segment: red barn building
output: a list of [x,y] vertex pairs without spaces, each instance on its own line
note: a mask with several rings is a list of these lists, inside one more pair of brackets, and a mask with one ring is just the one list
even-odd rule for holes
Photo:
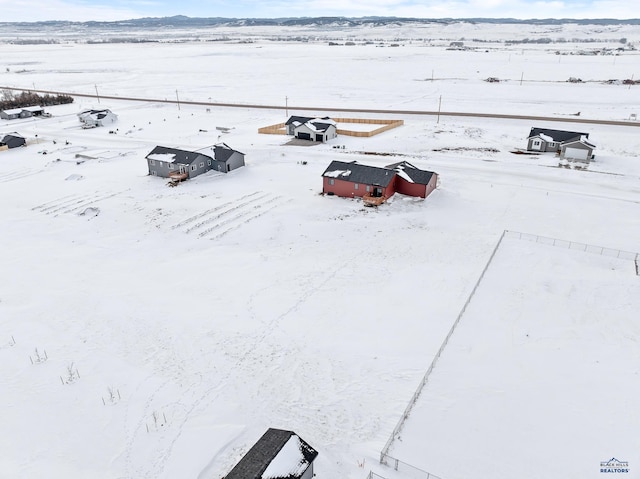
[[379,204],[392,196],[396,192],[410,196],[426,198],[436,187],[438,177],[436,173],[419,169],[407,162],[396,163],[385,167],[377,167],[351,162],[332,161],[323,174],[323,193],[345,197],[363,197],[372,204]]

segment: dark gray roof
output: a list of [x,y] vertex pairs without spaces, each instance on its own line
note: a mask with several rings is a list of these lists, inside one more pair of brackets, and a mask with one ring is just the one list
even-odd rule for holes
[[21,135],[15,132],[11,132],[13,133],[8,133],[4,135],[3,139],[6,138],[14,138],[23,139],[25,138]]
[[532,128],[528,138],[542,134],[546,135],[552,138],[557,142],[563,142],[584,136],[588,138],[589,134],[587,133],[575,132],[559,130],[539,128]]
[[359,164],[355,162],[350,162],[332,161],[331,163],[323,173],[322,176],[327,177],[331,177],[355,183],[359,183],[386,187],[394,179],[396,172],[390,169]]
[[403,171],[414,183],[427,185],[435,173],[430,171],[418,169],[418,168],[406,161],[402,161],[387,166],[385,167],[397,171]]
[[313,119],[313,117],[293,116],[292,116],[286,121],[285,125],[289,125],[295,122],[304,123]]
[[331,123],[326,123],[319,121],[312,121],[310,122],[316,130],[321,131],[325,131],[330,127],[335,125]]
[[170,154],[174,156],[172,163],[181,164],[191,164],[200,158],[211,159],[209,156],[196,152],[187,151],[178,149],[160,146],[156,146],[147,156],[148,159],[151,155],[160,154]]
[[[302,124],[315,119],[319,118],[315,117],[295,116],[291,116],[286,122],[285,125],[289,125],[295,122],[298,122]],[[327,120],[330,120],[330,117],[324,117],[319,119]]]
[[[291,431],[270,428],[264,434],[227,475],[225,479],[260,479],[262,475],[272,461],[289,440],[295,433]],[[311,464],[319,453],[300,438],[301,452],[307,464]],[[295,479],[295,477],[291,476],[281,479]]]
[[582,138],[576,138],[572,140],[564,142],[563,146],[569,145],[567,144],[579,143],[583,144],[590,148],[595,149],[596,147],[595,145],[590,142],[585,138],[581,137]]
[[229,147],[229,146],[224,143],[220,144],[214,146],[214,155],[216,161],[222,161],[226,162],[234,153],[238,153],[244,156],[244,153],[242,153]]

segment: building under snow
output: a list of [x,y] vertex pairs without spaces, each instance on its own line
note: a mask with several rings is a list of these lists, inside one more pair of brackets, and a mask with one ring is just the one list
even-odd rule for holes
[[332,161],[323,174],[323,193],[345,197],[362,197],[366,204],[381,204],[396,193],[425,198],[437,187],[438,177],[437,173],[419,169],[408,162],[404,161],[381,167],[360,164],[354,161],[350,162]]
[[244,154],[229,147],[224,142],[207,148],[195,151],[190,151],[160,146],[156,146],[146,157],[150,175],[182,180],[195,177],[210,170],[226,173],[245,165]]
[[319,453],[292,431],[270,428],[264,434],[227,475],[224,479],[313,479],[313,462]]
[[291,116],[285,124],[287,134],[292,135],[299,139],[321,142],[325,142],[337,137],[337,123],[328,117],[321,118],[317,118],[297,116]]
[[82,112],[77,115],[81,123],[83,128],[93,128],[101,126],[105,126],[116,122],[118,117],[112,112],[108,109],[104,109],[100,110],[87,110]]

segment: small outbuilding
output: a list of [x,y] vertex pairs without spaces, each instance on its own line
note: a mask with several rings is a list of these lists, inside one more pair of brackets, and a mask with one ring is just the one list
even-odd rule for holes
[[26,146],[26,139],[18,133],[13,132],[5,135],[0,135],[0,149],[9,149],[16,148],[22,146]]
[[232,470],[228,473],[224,479],[312,479],[314,475],[313,470],[313,462],[319,453],[292,431],[269,428],[258,441],[241,459]]

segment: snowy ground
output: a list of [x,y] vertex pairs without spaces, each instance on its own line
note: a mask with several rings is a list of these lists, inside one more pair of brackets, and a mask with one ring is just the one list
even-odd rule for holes
[[[0,290],[0,379],[2,422],[0,468],[7,477],[214,478],[223,476],[267,427],[291,428],[320,452],[315,469],[319,477],[364,477],[371,467],[384,476],[392,473],[376,465],[378,454],[472,288],[504,228],[640,252],[640,137],[636,126],[621,127],[441,118],[404,118],[405,126],[372,138],[340,137],[330,144],[311,147],[283,146],[288,137],[256,134],[258,128],[285,120],[282,111],[196,107],[79,99],[74,104],[48,108],[53,118],[0,121],[0,132],[18,131],[29,139],[29,147],[0,153],[0,230],[2,234]],[[636,57],[561,57],[540,51],[452,52],[439,47],[329,47],[323,44],[278,44],[262,41],[251,44],[58,45],[38,46],[1,45],[0,82],[5,85],[149,97],[228,101],[301,104],[374,108],[435,108],[438,97],[452,97],[451,110],[563,114],[578,111],[592,118],[624,119],[640,108],[635,89],[619,85],[564,83],[567,76],[627,77]],[[470,413],[456,414],[476,397],[500,418],[529,420],[541,396],[522,392],[557,383],[538,380],[541,375],[572,367],[582,379],[596,368],[570,360],[607,333],[601,354],[617,353],[595,371],[609,377],[620,372],[628,398],[640,389],[633,369],[619,367],[639,334],[632,324],[640,282],[621,265],[544,247],[508,243],[479,293],[481,300],[502,299],[500,317],[469,309],[448,364],[446,352],[420,406],[393,454],[446,478],[470,475],[480,455],[491,463],[503,459],[508,423],[497,436],[482,422],[476,428],[481,450],[423,435],[426,427],[463,431]],[[424,202],[398,196],[378,210],[366,209],[357,201],[321,196],[321,173],[333,158],[383,165],[404,159],[441,175],[441,187]],[[210,173],[170,189],[162,179],[148,176],[144,157],[156,144],[198,149],[222,141],[246,153],[246,167],[226,175]],[[508,150],[522,146],[532,125],[586,131],[599,148],[588,172],[559,168],[556,157],[513,155]],[[640,459],[627,450],[640,423],[629,402],[623,405],[625,429],[614,442],[577,444],[563,475],[592,474],[592,464],[613,456],[636,463]],[[526,366],[504,379],[488,370],[473,377],[480,385],[452,383],[467,359],[480,369],[481,359],[459,353],[479,341],[494,354],[492,365],[507,353]],[[504,342],[515,326],[507,323],[518,312],[517,332],[555,338],[549,360],[531,365],[521,333],[516,343]],[[91,106],[111,107],[119,116],[116,135],[105,129],[81,130],[74,113]],[[541,331],[529,326],[537,312],[530,297],[504,293],[528,278],[551,299]],[[567,447],[566,436],[532,432],[517,439],[536,458]],[[601,308],[578,309],[585,322],[565,322],[567,309],[599,299],[618,311],[614,330],[597,329]],[[613,416],[613,389],[601,395],[595,395],[574,418]],[[507,75],[519,79],[524,64],[536,63],[536,78],[558,82],[487,84],[482,78]],[[523,256],[536,262],[536,276],[501,273]],[[509,329],[494,335],[466,329],[476,315],[478,324]],[[573,381],[560,398],[563,404],[587,390]],[[525,479],[549,470],[541,461],[518,473]],[[585,273],[590,275],[589,288],[566,286]],[[423,82],[432,69],[453,81]],[[447,413],[438,414],[462,390],[466,395]],[[478,472],[512,478],[508,469]],[[498,399],[486,383],[506,391]],[[566,281],[553,280],[564,264]],[[420,452],[438,447],[438,459]],[[446,458],[455,458],[458,469],[444,465]],[[393,154],[389,156],[364,155],[363,151]],[[554,335],[559,323],[567,334]]]

